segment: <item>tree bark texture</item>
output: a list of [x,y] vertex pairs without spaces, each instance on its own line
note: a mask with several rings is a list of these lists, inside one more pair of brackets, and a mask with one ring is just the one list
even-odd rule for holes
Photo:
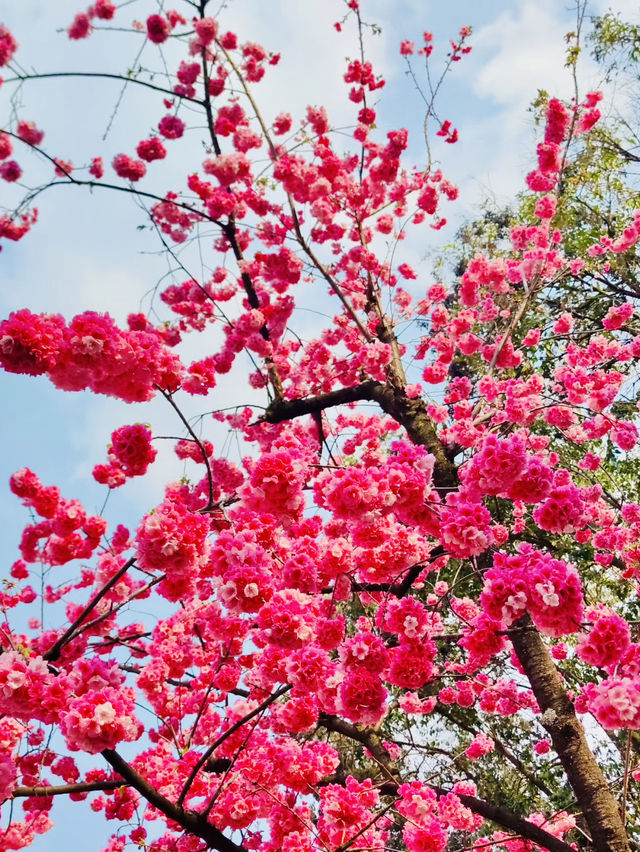
[[543,714],[542,722],[549,734],[590,831],[594,850],[598,852],[629,852],[630,848],[627,835],[618,806],[586,740],[584,729],[565,690],[554,663],[539,633],[529,616],[525,615],[516,622],[510,637],[518,658],[526,675]]

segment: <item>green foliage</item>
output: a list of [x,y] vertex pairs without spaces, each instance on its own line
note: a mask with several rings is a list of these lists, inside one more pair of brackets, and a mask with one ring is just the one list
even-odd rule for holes
[[640,60],[640,26],[622,20],[620,15],[609,12],[604,15],[593,19],[593,29],[589,37],[594,57],[605,66],[609,78],[621,70],[630,70],[637,76],[637,65]]

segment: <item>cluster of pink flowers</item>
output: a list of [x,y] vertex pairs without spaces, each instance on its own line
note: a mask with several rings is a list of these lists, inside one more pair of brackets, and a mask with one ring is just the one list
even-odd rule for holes
[[447,846],[449,838],[447,827],[460,831],[476,831],[482,824],[482,818],[475,815],[464,805],[457,794],[475,795],[476,789],[472,783],[462,782],[455,785],[452,792],[438,796],[435,791],[419,780],[399,786],[400,801],[396,808],[407,820],[402,834],[409,852],[442,852]]
[[151,162],[155,160],[166,158],[166,149],[158,137],[154,136],[148,139],[142,140],[137,146],[136,151],[139,157],[146,162]]
[[517,433],[505,439],[492,435],[485,437],[478,450],[467,465],[462,468],[461,477],[466,489],[479,495],[495,495],[507,497],[512,500],[521,500],[527,503],[539,503],[547,497],[552,488],[553,478],[553,469],[540,457],[527,453],[524,440]]
[[246,530],[240,532],[221,532],[212,547],[206,573],[215,576],[219,583],[218,594],[225,606],[232,611],[257,613],[274,592],[276,569],[273,559],[258,542],[254,531]]
[[86,12],[76,14],[73,21],[67,30],[68,37],[73,40],[79,40],[88,37],[91,33],[93,28],[91,22],[95,17],[99,20],[110,20],[115,16],[116,6],[111,0],[96,0],[96,2],[90,6]]
[[317,599],[293,589],[286,589],[275,594],[260,610],[258,617],[258,625],[260,632],[260,636],[270,644],[280,648],[297,649],[312,641],[315,635],[315,624],[319,603]]
[[583,691],[582,700],[578,707],[584,710],[588,709],[605,729],[616,729],[621,728],[640,729],[640,679],[628,677],[612,677],[598,684],[587,684]]
[[150,429],[143,424],[135,424],[128,426],[123,426],[114,431],[111,436],[112,443],[108,450],[109,463],[95,466],[93,472],[93,476],[96,481],[114,488],[124,484],[127,478],[144,475],[151,463],[155,460],[157,453],[151,443],[152,435]]
[[146,19],[146,30],[148,39],[156,44],[160,44],[167,40],[170,34],[171,28],[171,24],[167,18],[159,14],[153,14]]
[[193,228],[203,218],[200,214],[184,207],[176,202],[178,195],[174,192],[168,192],[163,201],[159,202],[152,206],[151,213],[154,223],[159,226],[161,231],[171,237],[173,241],[180,243],[184,242]]
[[583,526],[585,519],[585,503],[582,490],[574,485],[569,474],[566,470],[558,470],[555,474],[553,481],[553,489],[551,495],[534,510],[533,517],[540,528],[557,533],[571,533]]
[[439,673],[439,669],[433,663],[437,653],[437,647],[432,641],[423,639],[421,642],[404,640],[390,652],[390,663],[388,672],[385,676],[389,683],[399,688],[414,690],[422,687]]
[[0,25],[0,67],[5,66],[11,61],[18,47],[17,41],[16,40],[11,33],[4,25]]
[[561,145],[568,133],[571,117],[569,110],[557,99],[550,99],[547,109],[547,118],[545,130],[545,141],[538,145],[538,169],[527,176],[527,184],[533,192],[547,192],[555,187],[562,163],[561,156]]
[[114,748],[119,742],[137,740],[142,732],[142,726],[134,714],[134,689],[121,687],[123,678],[117,667],[95,660],[84,660],[68,672],[56,677],[42,658],[35,655],[27,658],[14,651],[0,653],[0,704],[2,711],[25,721],[38,719],[48,724],[57,721],[70,749],[96,753],[105,748]]
[[174,140],[182,137],[185,129],[185,124],[177,115],[165,115],[160,121],[158,125],[158,129],[160,133],[164,138]]
[[[621,511],[597,483],[608,464],[580,445],[601,440],[629,453],[638,445],[638,428],[633,413],[606,412],[626,384],[626,365],[640,356],[633,301],[610,305],[599,333],[584,339],[574,328],[581,320],[564,310],[529,329],[514,312],[513,299],[584,268],[561,255],[562,233],[552,229],[570,127],[585,133],[600,117],[595,92],[574,108],[549,100],[536,168],[527,178],[536,220],[511,229],[509,257],[472,256],[454,293],[435,282],[414,305],[421,267],[378,251],[381,244],[399,245],[407,223],[442,228],[441,210],[459,193],[440,171],[405,167],[406,129],[376,136],[375,95],[385,84],[365,58],[348,60],[345,76],[354,115],[356,151],[344,153],[326,108],[308,105],[293,141],[294,118],[283,111],[268,125],[237,93],[279,60],[258,43],[240,41],[211,17],[187,19],[163,7],[134,25],[142,42],[188,48],[171,69],[158,128],[111,162],[117,177],[137,183],[187,130],[183,117],[207,102],[207,156],[179,189],[155,195],[150,217],[160,233],[183,246],[207,226],[217,260],[199,282],[190,272],[161,292],[174,320],[164,327],[137,313],[123,330],[109,316],[87,311],[68,322],[61,316],[18,311],[0,324],[0,363],[8,372],[47,376],[61,390],[90,390],[131,402],[148,402],[159,389],[177,407],[177,391],[210,397],[246,352],[256,363],[248,385],[273,392],[266,416],[244,408],[214,416],[256,450],[236,465],[215,455],[209,440],[178,439],[177,458],[198,464],[196,481],[168,485],[161,505],[144,516],[133,536],[121,526],[107,539],[105,522],[23,469],[12,477],[11,489],[42,519],[26,527],[1,607],[36,601],[27,563],[54,565],[95,557],[95,567],[80,566],[80,579],[43,587],[44,601],[64,607],[71,631],[43,629],[39,619],[28,620],[29,636],[13,635],[7,622],[0,662],[0,710],[22,726],[28,747],[17,757],[18,736],[0,735],[0,794],[10,795],[16,784],[49,783],[45,769],[71,783],[81,778],[75,760],[57,756],[34,721],[57,725],[69,750],[95,754],[146,735],[148,748],[131,762],[160,794],[192,811],[211,803],[208,819],[219,830],[243,831],[243,847],[261,852],[389,848],[392,818],[380,809],[380,792],[371,779],[318,784],[341,766],[339,753],[313,734],[334,715],[360,739],[388,736],[399,713],[411,719],[449,705],[503,717],[540,711],[533,691],[511,676],[519,664],[506,633],[526,612],[549,638],[575,634],[578,660],[604,670],[608,679],[588,686],[575,702],[607,728],[640,728],[640,651],[625,619],[602,606],[585,611],[581,579],[573,564],[527,544],[511,545],[533,526],[591,554],[598,568],[624,564],[629,581],[640,576],[640,507],[626,503]],[[483,822],[463,802],[475,785],[461,782],[445,793],[418,780],[399,786],[397,807],[408,852],[444,852],[453,832],[475,832]],[[114,430],[106,463],[94,468],[94,478],[112,488],[146,472],[156,456],[149,427],[139,423]],[[341,301],[333,321],[312,340],[287,334],[297,297],[316,275]],[[344,411],[277,424],[273,413],[340,390],[355,391]],[[126,605],[153,592],[177,606],[151,628],[121,618]],[[93,805],[110,819],[134,820],[138,797],[129,788],[105,792]],[[67,29],[70,39],[83,39],[116,14],[112,0],[98,0]],[[640,212],[617,238],[606,236],[590,251],[591,260],[632,249],[640,237]],[[149,842],[153,852],[195,852],[201,843],[168,821],[168,831]],[[209,332],[214,344],[185,366],[171,349],[191,332]],[[0,178],[13,184],[23,176],[9,136],[0,132]],[[144,732],[125,673],[130,673],[157,718]],[[393,324],[418,316],[421,339],[406,345],[394,337]],[[414,357],[435,398],[423,401],[424,384],[403,377],[397,362]],[[19,240],[35,217],[0,218],[0,236]],[[494,739],[479,732],[463,753],[477,761],[496,749]],[[26,145],[40,146],[44,133],[32,122],[20,120],[15,133]],[[564,355],[548,370],[536,362],[539,344],[553,348],[562,340]],[[110,842],[109,852],[148,842],[140,826]],[[0,67],[11,61],[18,45],[6,28],[0,26]],[[47,797],[29,798],[26,813],[46,826]],[[395,433],[421,422],[430,451]],[[13,823],[3,848],[20,847],[31,830]],[[470,572],[484,584],[476,601],[458,590]],[[383,742],[389,761],[401,761],[410,742]],[[468,52],[466,27],[448,53],[452,63]],[[559,837],[573,826],[562,813],[544,828]],[[453,144],[458,131],[445,119],[435,134]],[[209,744],[215,744],[208,771],[192,773]],[[374,415],[358,402],[376,400],[393,416]],[[495,843],[524,850],[526,841],[496,834]],[[98,597],[87,614],[78,600],[83,589]],[[100,181],[105,165],[95,156],[88,173]],[[54,158],[57,174],[68,177],[72,164]],[[574,444],[568,471],[558,446]],[[565,659],[568,645],[553,644],[552,659]],[[432,34],[424,33],[423,57],[432,52]],[[456,643],[454,655],[438,647],[442,639]],[[405,40],[400,53],[409,58],[416,46]],[[457,360],[474,359],[467,376]],[[480,556],[495,547],[491,568]],[[113,781],[101,771],[86,780]]]
[[323,474],[316,479],[314,490],[318,504],[330,508],[335,517],[349,519],[360,519],[364,516],[371,518],[384,513],[393,501],[393,497],[389,490],[388,483],[382,472],[374,468],[366,470],[354,467]]
[[465,483],[477,487],[481,494],[492,495],[508,495],[514,482],[519,479],[526,467],[527,459],[525,444],[521,437],[514,435],[506,439],[501,439],[494,435],[488,435],[483,441],[479,451],[475,453],[468,466],[463,469]]
[[494,750],[495,746],[494,740],[490,737],[482,733],[478,733],[474,738],[470,745],[466,748],[465,753],[469,759],[476,760]]
[[128,402],[139,402],[151,399],[157,387],[174,390],[181,384],[182,368],[179,359],[164,346],[159,334],[151,331],[125,330],[118,328],[111,317],[93,312],[86,312],[77,316],[68,324],[60,315],[34,314],[25,309],[14,313],[0,324],[0,365],[9,372],[37,375],[46,374],[57,387],[71,392],[89,388],[95,392],[118,397]]
[[182,439],[177,442],[174,448],[176,455],[183,460],[190,459],[198,463],[204,464],[213,454],[214,448],[212,443],[206,440],[200,441],[200,445],[193,439]]
[[182,318],[180,326],[183,330],[190,328],[198,331],[203,330],[207,322],[211,320],[215,312],[214,301],[225,301],[232,297],[235,291],[235,287],[228,287],[229,295],[225,298],[226,294],[221,286],[226,279],[226,270],[219,269],[214,272],[211,282],[202,285],[192,279],[185,281],[181,284],[173,284],[162,291],[160,299],[176,314]]
[[308,463],[303,453],[290,449],[283,449],[261,455],[255,462],[251,462],[249,476],[241,491],[246,507],[257,513],[264,511],[271,513],[285,520],[299,517],[305,503],[302,489],[308,477]]
[[379,518],[392,512],[405,522],[414,521],[430,495],[434,458],[422,448],[413,448],[404,442],[395,442],[392,447],[393,453],[384,463],[376,467],[349,467],[321,474],[314,483],[314,491],[318,505],[330,508],[335,517],[364,522],[368,518]]
[[394,633],[403,639],[412,640],[421,640],[425,637],[441,631],[443,627],[440,617],[437,613],[429,612],[425,606],[413,597],[408,596],[401,598],[388,598],[378,609],[376,615],[376,624],[380,630],[390,633]]
[[476,255],[470,261],[461,279],[461,301],[463,306],[470,307],[477,305],[480,300],[481,288],[494,293],[508,292],[507,275],[508,268],[504,260],[498,258],[491,259],[481,255]]
[[6,160],[0,164],[0,176],[5,182],[12,183],[18,181],[22,174],[22,170],[19,164],[14,160]]
[[441,510],[440,536],[443,544],[451,555],[460,558],[466,558],[478,555],[486,550],[494,541],[494,534],[491,528],[492,514],[480,503],[467,500],[456,493],[447,496],[447,505]]
[[67,710],[60,719],[60,727],[70,749],[94,754],[108,748],[114,749],[122,741],[135,741],[141,736],[144,726],[135,718],[135,691],[127,687],[114,688],[106,687],[99,690],[92,690],[74,698],[69,702]]
[[577,133],[585,133],[592,129],[601,117],[601,111],[596,107],[603,97],[602,92],[595,91],[588,93],[584,101],[580,106],[580,112],[576,130]]
[[10,480],[10,486],[13,493],[44,519],[39,522],[26,526],[23,532],[20,547],[22,558],[27,562],[40,562],[51,565],[62,565],[76,558],[90,558],[99,546],[108,525],[101,516],[88,516],[79,501],[62,499],[58,487],[42,485],[37,475],[25,467],[14,473]]
[[[469,808],[464,805],[459,797],[454,791],[445,795],[441,795],[438,801],[438,815],[443,824],[450,827],[456,831],[476,831],[483,823],[483,819],[480,815],[475,815]],[[467,788],[464,782],[460,785],[456,785],[456,789],[460,792],[464,792]]]
[[146,167],[142,160],[136,160],[125,154],[118,154],[113,159],[112,166],[117,175],[132,182],[140,180],[146,173]]
[[350,720],[361,724],[375,726],[386,716],[388,694],[380,676],[364,667],[351,667],[345,674],[339,688],[338,700],[336,708]]
[[[0,133],[0,160],[5,160],[13,153],[13,148],[10,137],[5,133]],[[6,164],[3,163],[2,166],[4,168]],[[3,175],[4,179],[7,180],[7,178]],[[15,166],[19,167],[16,162]]]
[[33,121],[19,120],[16,129],[16,134],[22,141],[31,146],[37,146],[41,144],[44,138],[44,132],[37,127]]
[[83,751],[93,754],[108,748],[115,748],[120,742],[137,740],[142,734],[143,726],[135,716],[135,689],[123,686],[124,677],[116,664],[95,658],[79,660],[68,673],[63,674],[58,680],[67,692],[66,710],[61,714],[60,727],[71,751]]
[[590,608],[585,615],[593,623],[588,633],[581,635],[576,650],[577,656],[585,662],[603,669],[614,667],[622,661],[631,645],[630,628],[627,621],[604,607]]
[[557,559],[525,543],[520,545],[518,554],[497,553],[494,558],[493,567],[485,573],[483,590],[479,600],[484,611],[493,618],[509,626],[528,611],[540,631],[551,636],[559,636],[576,632],[582,622],[583,608],[583,599],[581,582],[576,568],[568,563]]
[[330,848],[336,848],[348,843],[353,836],[359,833],[371,820],[371,811],[379,802],[379,794],[369,778],[361,783],[352,777],[348,777],[344,787],[336,784],[331,784],[323,788],[320,793],[320,818],[318,822],[319,839]]
[[208,536],[210,525],[206,517],[190,511],[181,503],[167,500],[144,518],[136,534],[136,548],[138,563],[143,569],[154,573],[163,572],[165,577],[159,586],[159,592],[170,601],[177,601],[192,590],[200,568],[205,564],[209,554]]
[[0,656],[0,712],[27,722],[34,718],[44,721],[50,721],[48,710],[48,694],[54,682],[54,678],[42,657],[22,655],[15,651],[4,651]]

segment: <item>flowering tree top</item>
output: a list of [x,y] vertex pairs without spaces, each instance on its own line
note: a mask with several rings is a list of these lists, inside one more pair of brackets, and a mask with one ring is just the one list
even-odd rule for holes
[[[5,823],[0,849],[22,849],[53,826],[49,813],[60,795],[84,802],[118,824],[106,848],[235,852],[482,849],[629,850],[631,841],[612,784],[621,783],[624,807],[634,819],[632,731],[640,729],[640,644],[635,641],[640,505],[621,474],[637,445],[638,291],[621,286],[620,271],[640,237],[640,211],[626,210],[576,251],[566,183],[600,121],[600,92],[544,101],[523,214],[502,243],[468,258],[454,284],[422,278],[403,255],[403,247],[442,227],[459,191],[436,166],[436,146],[457,143],[454,120],[438,117],[435,97],[446,74],[471,51],[468,26],[452,40],[440,79],[432,70],[433,34],[399,44],[398,54],[426,99],[427,159],[409,163],[407,130],[378,128],[386,83],[366,56],[366,10],[355,0],[342,5],[336,25],[356,52],[342,72],[353,125],[338,131],[324,106],[309,105],[303,116],[263,114],[259,85],[280,57],[229,29],[204,0],[166,10],[153,3],[121,6],[98,0],[67,27],[72,42],[129,29],[156,50],[158,71],[135,71],[120,79],[147,90],[157,107],[155,130],[107,160],[95,149],[78,165],[47,149],[46,127],[16,107],[0,131],[0,179],[25,191],[14,207],[0,215],[1,240],[26,241],[37,220],[37,197],[55,185],[128,194],[143,204],[172,265],[173,279],[159,285],[164,318],[132,312],[125,325],[90,308],[72,317],[20,309],[0,322],[0,366],[8,372],[45,377],[58,389],[106,395],[132,404],[131,421],[108,435],[92,476],[109,494],[155,465],[159,438],[143,421],[144,403],[160,396],[175,416],[174,449],[189,475],[152,495],[145,516],[112,525],[27,467],[14,473],[9,487],[31,512],[2,596],[0,684],[0,787]],[[0,25],[1,97],[46,75],[22,71],[17,36]],[[242,456],[232,461],[182,409],[191,397],[238,436]],[[217,384],[229,372],[263,405],[227,408]],[[310,293],[328,316],[309,334],[296,333],[297,310]],[[171,158],[181,167],[181,181],[168,191],[154,185],[154,170]],[[51,169],[46,183],[29,185],[29,150]],[[577,285],[599,302],[588,316],[572,307]],[[180,154],[191,138],[203,143],[198,160]],[[164,61],[167,44],[182,53],[174,65]],[[505,781],[515,777],[524,793],[512,796]],[[610,747],[605,767],[593,752]],[[197,339],[203,357],[186,356]],[[197,247],[201,274],[189,261]],[[596,731],[588,742],[581,719]]]

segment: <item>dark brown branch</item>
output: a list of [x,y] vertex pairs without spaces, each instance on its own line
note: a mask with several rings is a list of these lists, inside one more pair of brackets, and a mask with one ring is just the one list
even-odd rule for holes
[[385,384],[376,384],[372,397],[386,413],[405,428],[409,437],[415,444],[424,446],[435,456],[434,482],[438,488],[457,488],[457,472],[456,467],[448,457],[444,447],[438,436],[432,420],[428,414],[424,402],[420,399],[410,399],[400,392]]
[[288,400],[275,399],[267,409],[262,419],[268,423],[278,423],[347,403],[367,400],[377,402],[382,410],[403,426],[414,443],[424,446],[433,454],[436,460],[434,478],[435,485],[442,488],[455,488],[457,484],[456,467],[449,458],[421,399],[410,399],[402,392],[393,388],[389,384],[368,380],[358,385],[333,391],[304,399]]
[[79,615],[65,632],[43,656],[43,659],[48,662],[54,662],[59,658],[61,650],[68,641],[73,638],[76,631],[82,624],[89,614],[110,589],[114,587],[134,563],[136,559],[132,557],[113,575],[93,597]]
[[116,772],[147,801],[169,819],[175,822],[190,833],[199,837],[207,843],[209,848],[224,852],[244,852],[244,848],[232,841],[200,815],[195,812],[187,810],[171,802],[163,796],[115,751],[110,749],[106,749],[102,751],[103,757]]
[[[461,802],[473,812],[504,828],[532,841],[550,852],[574,852],[573,847],[536,825],[519,817],[505,808],[493,805],[476,797],[456,793]],[[378,735],[370,728],[355,725],[338,717],[323,713],[319,716],[319,724],[328,730],[338,733],[364,745],[378,762],[383,765],[390,777],[389,781],[375,787],[385,795],[397,795],[397,789],[401,781],[394,775],[391,760]],[[428,784],[440,797],[452,792],[443,788]]]
[[290,420],[310,414],[315,414],[330,408],[349,403],[373,399],[374,388],[380,383],[372,381],[366,381],[358,385],[342,388],[312,397],[290,400],[275,400],[267,409],[261,420],[273,424]]
[[[548,786],[537,777],[535,773],[528,769],[516,755],[509,749],[492,733],[491,734],[495,746],[495,750],[509,761],[531,784],[535,786],[550,799],[553,800],[553,793]],[[441,704],[436,705],[436,712],[437,712],[457,727],[474,736],[478,733],[477,729],[456,717],[455,711],[451,708]]]
[[160,575],[136,590],[129,595],[123,600],[116,605],[112,605],[110,609],[83,625],[83,630],[93,629],[98,625],[115,615],[125,606],[132,601],[140,597],[145,593],[163,580],[166,575]]
[[98,791],[106,792],[115,790],[128,785],[126,781],[122,779],[120,780],[109,780],[90,782],[80,782],[61,785],[49,786],[36,786],[32,787],[20,786],[16,787],[12,794],[12,798],[35,797],[43,797],[86,793]]
[[189,433],[192,441],[196,444],[199,449],[206,468],[208,495],[207,505],[198,511],[204,514],[210,512],[214,506],[214,489],[213,476],[210,462],[203,444],[174,400],[171,394],[156,384],[156,388],[172,407]]
[[514,648],[543,714],[542,721],[549,734],[590,831],[594,849],[598,852],[629,852],[630,847],[617,805],[604,776],[586,740],[583,726],[577,717],[573,704],[568,697],[554,663],[540,635],[529,616],[525,615],[515,624],[523,629],[512,632],[510,636]]
[[640,162],[640,157],[622,146],[610,137],[609,137],[605,139],[604,147],[610,151],[612,151],[619,155],[622,159],[628,162]]
[[410,567],[403,579],[401,583],[359,583],[352,580],[352,590],[359,592],[384,592],[399,598],[406,596],[420,575],[429,565],[447,552],[443,546],[437,546],[431,552],[429,559],[415,564]]
[[194,766],[190,774],[185,783],[178,800],[178,805],[182,805],[190,788],[198,774],[209,761],[219,746],[230,736],[238,730],[249,721],[259,715],[269,706],[292,688],[289,684],[281,687],[268,697],[259,705],[240,719],[220,735],[212,745],[208,747]]
[[[555,837],[537,825],[519,817],[504,807],[496,806],[486,801],[473,796],[456,793],[461,802],[473,812],[498,825],[524,838],[532,841],[550,852],[575,852],[575,848]],[[445,795],[452,791],[430,785],[439,796]]]
[[200,100],[184,95],[178,95],[172,90],[161,87],[151,83],[123,75],[110,73],[92,72],[49,72],[51,73],[33,74],[22,74],[11,77],[4,80],[5,84],[15,82],[23,82],[27,80],[53,79],[65,77],[92,78],[97,78],[112,79],[145,87],[169,96],[172,98],[177,98],[197,104],[201,104]]
[[378,762],[387,767],[391,765],[391,759],[383,744],[381,739],[372,728],[356,725],[336,716],[321,712],[318,720],[318,724],[328,730],[344,736],[365,746]]

